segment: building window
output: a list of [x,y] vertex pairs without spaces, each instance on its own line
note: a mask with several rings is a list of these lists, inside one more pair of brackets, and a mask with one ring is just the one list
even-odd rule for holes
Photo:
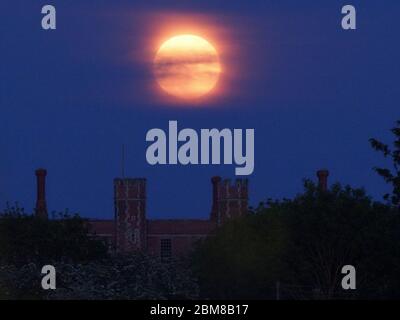
[[160,253],[161,259],[167,259],[171,258],[172,254],[172,246],[171,239],[161,239],[160,248]]
[[128,241],[132,244],[134,244],[136,241],[135,233],[133,232],[129,233],[128,233],[127,237]]

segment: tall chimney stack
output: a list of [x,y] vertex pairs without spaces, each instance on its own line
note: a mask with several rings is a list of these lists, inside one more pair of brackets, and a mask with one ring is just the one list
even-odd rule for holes
[[219,185],[221,181],[221,177],[217,176],[211,178],[211,180],[213,188],[212,202],[211,219],[212,221],[216,221],[218,216],[219,206]]
[[319,181],[318,182],[319,188],[323,191],[327,191],[328,189],[328,181],[329,171],[327,170],[321,170],[317,171],[317,176]]
[[44,169],[38,169],[34,172],[36,173],[37,183],[37,197],[35,213],[37,217],[41,218],[46,219],[48,218],[47,207],[46,203],[45,190],[45,181],[47,173],[48,172]]

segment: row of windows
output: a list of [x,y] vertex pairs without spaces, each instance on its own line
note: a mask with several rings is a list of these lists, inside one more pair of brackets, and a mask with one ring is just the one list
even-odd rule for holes
[[[172,243],[171,239],[161,239],[160,242],[160,255],[161,259],[167,259],[172,257]],[[112,249],[112,244],[111,237],[96,237],[96,239],[98,239],[104,242],[104,243],[110,252]],[[132,239],[134,242],[134,234],[132,234]]]
[[161,239],[160,248],[160,253],[161,259],[166,259],[171,258],[172,254],[172,244],[171,239]]
[[[171,239],[161,239],[160,242],[160,255],[161,259],[167,259],[172,257],[172,244]],[[135,233],[132,233],[131,236],[131,241],[134,242],[135,242],[137,238]]]

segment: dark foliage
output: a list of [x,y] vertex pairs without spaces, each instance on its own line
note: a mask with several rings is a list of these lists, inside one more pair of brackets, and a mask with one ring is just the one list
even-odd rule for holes
[[[182,261],[162,261],[156,257],[152,257],[139,253],[128,256],[117,256],[107,253],[104,243],[88,235],[89,225],[86,220],[81,218],[77,215],[59,214],[53,219],[49,220],[42,219],[24,213],[23,209],[16,206],[7,208],[4,213],[0,214],[0,299],[159,299],[189,299],[196,298],[198,293],[197,284],[186,264]],[[47,291],[42,289],[41,284],[42,277],[41,270],[43,265],[55,265],[57,277],[57,289]]]
[[133,254],[129,256],[115,256],[80,264],[71,264],[57,261],[54,265],[57,271],[57,289],[46,291],[41,289],[41,265],[30,263],[20,267],[0,265],[0,299],[22,299],[91,300],[128,299],[192,299],[197,297],[198,293],[197,283],[186,266],[182,261],[174,261],[162,262],[158,258],[140,254]]
[[81,218],[77,215],[70,215],[67,213],[61,213],[56,215],[55,219],[41,219],[34,216],[25,214],[23,209],[16,206],[8,207],[4,212],[0,214],[0,261],[2,264],[19,266],[30,263],[49,264],[55,261],[75,262],[82,262],[105,257],[107,254],[107,249],[103,243],[89,237],[88,232],[89,225],[86,220]]
[[392,149],[390,146],[375,139],[370,139],[371,146],[377,151],[381,152],[385,158],[389,158],[392,163],[392,168],[388,168],[376,167],[374,169],[384,180],[392,186],[392,193],[384,195],[386,200],[390,200],[392,204],[396,206],[400,206],[400,120],[396,122],[396,127],[392,128],[391,131],[395,137]]
[[[194,257],[194,264],[199,280],[202,297],[222,299],[274,299],[278,296],[287,299],[306,299],[361,298],[374,299],[399,297],[400,285],[400,223],[398,214],[389,207],[371,201],[362,190],[336,185],[326,192],[322,191],[311,182],[305,181],[305,192],[292,200],[272,201],[262,204],[246,218],[231,222],[219,229],[214,237],[208,239],[200,245]],[[342,274],[341,270],[344,265],[353,265],[357,271],[357,290],[352,292],[344,291],[341,287]]]

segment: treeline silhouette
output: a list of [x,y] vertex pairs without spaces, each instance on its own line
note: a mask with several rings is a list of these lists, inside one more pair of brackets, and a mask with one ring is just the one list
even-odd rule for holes
[[[198,247],[194,255],[193,267],[198,277],[202,297],[216,299],[372,299],[400,298],[400,218],[398,210],[390,206],[372,201],[363,190],[345,187],[335,184],[331,189],[324,191],[309,181],[305,181],[305,192],[291,200],[273,201],[263,203],[245,218],[229,222]],[[344,265],[353,265],[356,270],[356,290],[343,290],[341,283],[344,276],[341,272]]]
[[[230,221],[217,229],[213,235],[198,243],[189,257],[167,261],[141,253],[119,256],[109,253],[104,243],[98,239],[89,236],[89,224],[78,215],[60,214],[48,221],[26,214],[18,206],[6,208],[0,215],[0,299],[242,299],[400,299],[400,120],[392,130],[395,137],[393,147],[374,139],[370,140],[372,147],[392,161],[392,168],[374,168],[392,188],[392,192],[385,195],[384,202],[373,201],[364,190],[335,184],[329,188],[322,188],[308,180],[304,180],[304,191],[292,199],[268,200],[251,209],[247,216]],[[57,271],[57,290],[45,291],[41,289],[41,267],[45,264],[54,264]],[[341,272],[344,265],[353,265],[356,270],[356,290],[344,290],[341,284],[344,276]]]

